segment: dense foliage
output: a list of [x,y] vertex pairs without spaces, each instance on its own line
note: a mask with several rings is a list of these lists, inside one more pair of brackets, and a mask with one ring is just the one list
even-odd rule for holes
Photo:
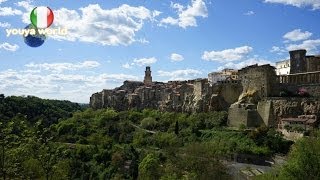
[[156,110],[130,111],[117,112],[111,109],[94,110],[90,109],[79,111],[80,106],[64,101],[57,101],[43,100],[33,97],[8,97],[1,100],[1,109],[0,137],[1,158],[0,175],[5,179],[150,179],[229,179],[226,164],[223,162],[236,153],[270,156],[274,153],[286,153],[291,144],[283,139],[281,135],[273,130],[263,127],[250,132],[230,130],[226,127],[227,112],[196,113],[192,114],[167,112],[160,112]]
[[310,137],[304,137],[296,142],[293,146],[288,156],[288,162],[281,167],[277,167],[270,173],[265,174],[256,179],[270,179],[293,180],[318,180],[320,177],[320,132],[315,131]]
[[6,97],[2,94],[0,94],[0,120],[9,120],[14,117],[20,114],[25,116],[27,118],[28,122],[33,124],[37,122],[38,120],[42,120],[48,126],[54,123],[57,123],[59,119],[65,119],[71,117],[73,112],[82,109],[80,105],[76,103],[71,103],[70,101],[52,100],[41,99],[37,97],[31,96],[24,97],[16,96],[12,96]]

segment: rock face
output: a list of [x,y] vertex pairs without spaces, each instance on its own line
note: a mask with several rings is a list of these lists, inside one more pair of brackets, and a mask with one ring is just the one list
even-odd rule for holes
[[273,107],[273,113],[275,117],[296,117],[296,116],[304,114],[309,115],[315,115],[319,116],[320,114],[320,99],[316,98],[271,98],[270,100],[272,101]]
[[198,79],[200,80],[180,81],[170,81],[167,83],[156,82],[150,85],[145,86],[143,82],[129,81],[125,81],[123,85],[112,90],[106,90],[93,94],[90,99],[90,106],[95,109],[104,108],[113,108],[119,111],[131,109],[140,109],[148,108],[157,109],[163,111],[188,112],[201,112],[225,110],[233,103],[237,101],[242,89],[240,84],[222,84],[213,86],[213,87],[208,84],[207,79]]

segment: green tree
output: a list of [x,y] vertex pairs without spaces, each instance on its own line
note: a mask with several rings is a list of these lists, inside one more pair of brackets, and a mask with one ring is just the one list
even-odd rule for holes
[[148,118],[144,118],[141,122],[141,127],[149,130],[154,130],[158,123],[155,119],[156,118],[150,117],[146,117]]
[[175,134],[178,135],[179,135],[179,125],[178,121],[176,121],[175,126]]
[[283,167],[280,172],[280,177],[284,179],[298,180],[302,180],[306,179],[311,180],[315,180],[320,178],[320,138],[318,137],[304,137],[304,138],[296,142],[293,147],[291,152],[289,154],[287,164],[283,166]]
[[180,150],[174,149],[170,150],[168,159],[165,164],[163,169],[164,173],[162,173],[162,179],[201,179],[205,180],[218,179],[228,179],[230,178],[227,173],[226,168],[218,159],[216,155],[213,153],[212,148],[203,143],[193,143]]
[[22,147],[27,143],[28,138],[30,135],[30,131],[27,130],[26,119],[22,114],[19,114],[7,122],[0,122],[0,134],[1,140],[0,138],[1,154],[1,163],[0,167],[1,171],[1,174],[3,178],[20,176],[21,164],[23,160],[23,156],[19,154],[26,150]]
[[159,179],[160,175],[159,168],[159,160],[157,156],[153,154],[149,154],[145,156],[139,165],[139,179],[151,180],[155,179]]

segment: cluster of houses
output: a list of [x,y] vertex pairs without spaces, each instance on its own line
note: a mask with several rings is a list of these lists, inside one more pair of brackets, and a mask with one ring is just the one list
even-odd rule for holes
[[[315,84],[319,83],[320,79],[320,56],[306,55],[306,50],[301,50],[289,51],[290,59],[281,61],[275,63],[275,67],[274,69],[278,79],[279,79],[279,83],[292,83],[299,84],[308,83]],[[278,122],[278,130],[282,132],[285,135],[290,135],[296,133],[296,137],[293,137],[293,139],[303,136],[304,133],[318,127],[318,120],[316,114],[311,115],[301,115],[297,117],[289,117],[281,118]],[[240,81],[239,74],[240,71],[233,69],[227,69],[222,70],[218,72],[213,72],[208,74],[208,81],[211,86],[222,83],[227,83]]]

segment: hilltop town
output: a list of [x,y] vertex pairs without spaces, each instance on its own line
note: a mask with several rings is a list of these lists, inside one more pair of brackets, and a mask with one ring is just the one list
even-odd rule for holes
[[144,82],[129,81],[125,81],[123,85],[117,88],[93,94],[90,99],[90,106],[95,109],[104,108],[114,108],[115,110],[142,109],[147,108],[158,109],[162,111],[187,112],[201,112],[218,111],[223,110],[228,111],[228,125],[234,127],[244,126],[247,127],[257,127],[263,125],[289,130],[298,130],[302,132],[317,126],[317,120],[320,110],[320,56],[314,56],[306,55],[306,50],[289,51],[290,59],[282,61],[276,63],[275,67],[268,64],[264,65],[252,65],[239,70],[229,69],[225,69],[220,72],[209,73],[207,78],[184,81],[152,82],[151,67],[146,67]]

